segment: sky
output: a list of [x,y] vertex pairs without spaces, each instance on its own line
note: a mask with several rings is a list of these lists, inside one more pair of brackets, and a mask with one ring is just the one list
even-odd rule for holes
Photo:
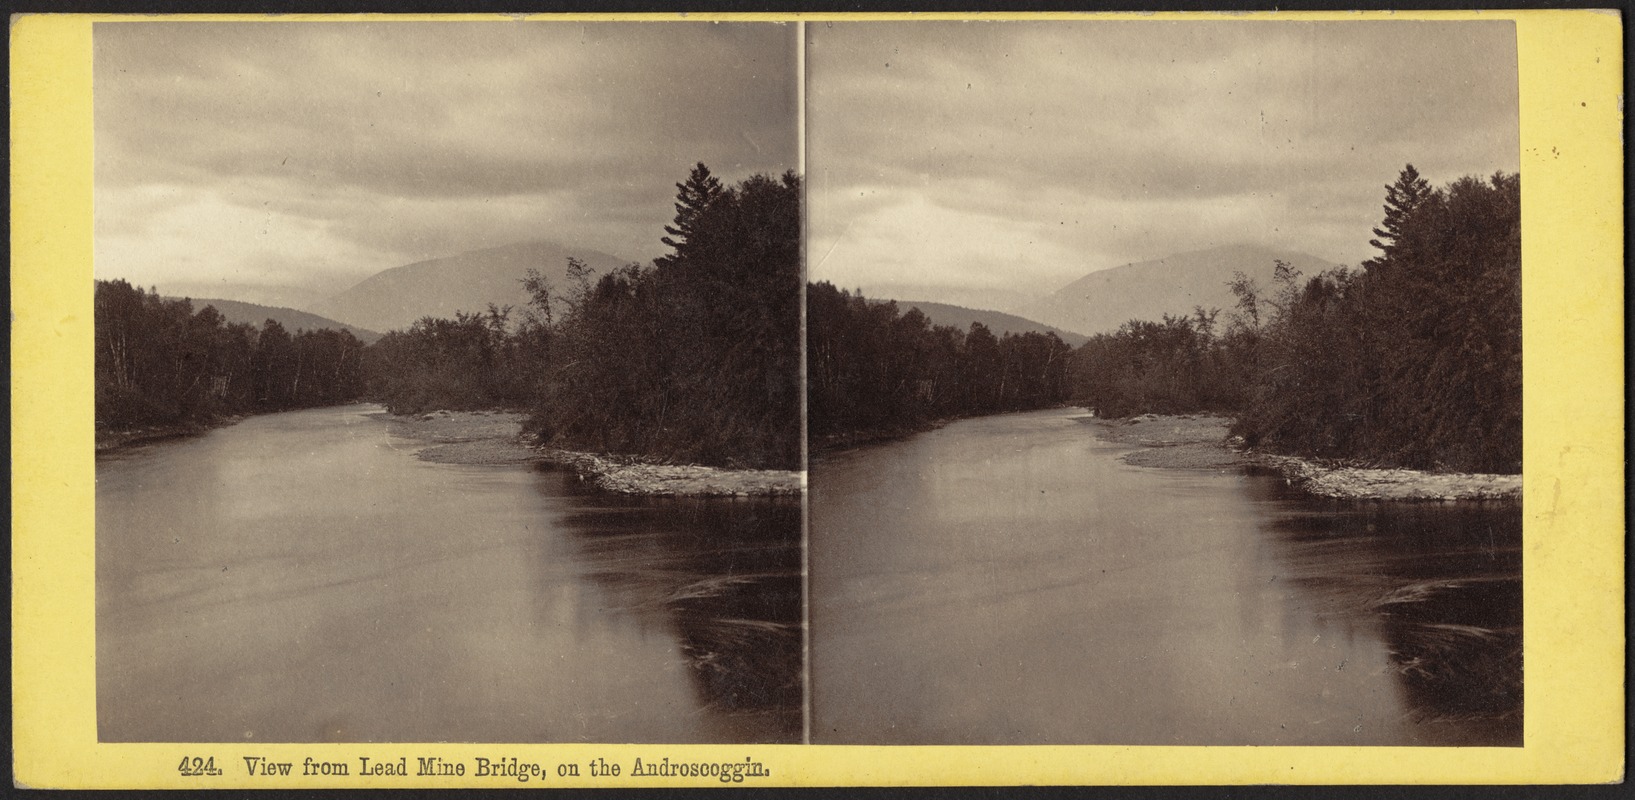
[[645,261],[668,251],[659,240],[674,215],[675,186],[699,160],[728,182],[798,168],[798,29],[793,25],[691,22],[167,22],[98,23],[94,28],[95,273],[172,293],[287,304],[344,289],[379,271],[424,259],[539,238],[599,250],[633,261]]
[[1515,30],[1510,22],[1417,22],[1148,21],[998,21],[813,23],[806,28],[808,277],[882,297],[940,301],[1001,310],[1058,289],[1091,271],[1227,244],[1260,244],[1353,265],[1373,255],[1371,228],[1380,224],[1385,188],[1409,162],[1438,187],[1460,177],[1520,169]]

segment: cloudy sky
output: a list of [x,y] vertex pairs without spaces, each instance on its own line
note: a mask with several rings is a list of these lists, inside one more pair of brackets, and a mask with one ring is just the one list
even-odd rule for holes
[[644,261],[664,252],[662,226],[673,217],[674,184],[699,160],[728,181],[797,167],[797,27],[790,25],[672,22],[586,23],[520,22],[427,23],[161,22],[99,23],[94,28],[96,275],[122,278],[169,293],[295,303],[312,293],[336,291],[381,270],[418,260],[531,239],[548,239]]
[[1514,26],[1507,22],[1310,22],[1230,21],[902,22],[810,24],[806,65],[810,276],[880,296],[948,301],[1004,310],[1024,295],[1044,295],[1093,270],[1219,245],[1247,243],[1289,248],[1350,265],[1372,255],[1370,227],[1379,224],[1385,186],[1411,161],[1433,184],[1520,167]]

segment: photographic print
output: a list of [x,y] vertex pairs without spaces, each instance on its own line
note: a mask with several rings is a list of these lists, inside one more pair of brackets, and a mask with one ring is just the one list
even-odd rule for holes
[[781,24],[590,22],[102,22],[95,26],[96,721],[100,742],[792,742],[802,737],[800,314],[797,28]]
[[1625,535],[1622,17],[1614,11],[1464,11],[184,15],[16,14],[11,23],[12,782],[25,789],[626,789],[913,786],[1616,785],[1625,773]]
[[808,310],[812,741],[840,744],[1363,745],[1521,746],[1523,713],[1520,158],[1516,36],[1513,22],[1345,22],[1216,21],[842,22],[808,25],[806,74],[811,192]]

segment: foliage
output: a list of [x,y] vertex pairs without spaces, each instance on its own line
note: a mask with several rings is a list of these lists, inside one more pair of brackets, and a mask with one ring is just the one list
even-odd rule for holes
[[[1395,242],[1401,238],[1407,221],[1414,213],[1433,194],[1429,184],[1411,164],[1407,164],[1401,172],[1397,181],[1386,187],[1387,192],[1382,226],[1371,230],[1376,238],[1370,240],[1370,245],[1381,250],[1388,257],[1393,251]],[[1381,262],[1378,258],[1366,263],[1364,267],[1371,267]]]
[[510,328],[511,309],[490,306],[486,314],[457,312],[455,319],[423,318],[405,331],[390,331],[365,351],[370,396],[382,400],[393,413],[415,413],[435,409],[465,410],[497,407],[520,408],[527,404],[536,386],[530,375],[547,332],[526,324],[514,332]]
[[641,454],[664,459],[725,466],[799,468],[801,448],[799,378],[801,180],[791,171],[776,179],[757,174],[732,187],[721,187],[700,164],[678,196],[676,221],[665,240],[675,251],[646,267],[631,265],[596,278],[582,268],[559,308],[544,385],[532,404],[530,426],[547,441],[567,448]]
[[777,178],[757,175],[725,188],[701,163],[678,189],[676,220],[663,239],[674,251],[646,266],[632,264],[602,275],[577,259],[569,258],[566,286],[556,287],[532,269],[523,282],[532,302],[513,320],[509,309],[445,320],[425,319],[407,331],[389,333],[371,349],[371,393],[395,411],[515,406],[529,411],[528,428],[552,446],[724,466],[798,468],[800,461],[800,266],[801,180],[792,172]]
[[1520,183],[1517,175],[1496,174],[1486,181],[1467,177],[1433,190],[1410,165],[1387,190],[1385,218],[1372,243],[1383,252],[1358,271],[1340,269],[1305,279],[1288,265],[1278,262],[1273,286],[1263,288],[1239,274],[1230,285],[1238,299],[1227,333],[1214,337],[1199,318],[1127,323],[1117,334],[1098,336],[1075,353],[1075,398],[1103,415],[1120,416],[1145,411],[1168,413],[1215,409],[1237,415],[1234,431],[1249,443],[1277,451],[1420,468],[1512,473],[1521,469]]
[[664,230],[668,235],[660,238],[662,243],[672,248],[677,253],[659,258],[660,263],[669,263],[680,255],[697,231],[699,220],[708,206],[724,194],[725,190],[718,178],[713,176],[706,165],[700,162],[694,166],[686,182],[676,184],[678,192],[675,203],[676,215],[673,224],[664,226]]
[[1164,316],[1161,322],[1131,320],[1114,333],[1097,335],[1073,353],[1071,372],[1074,401],[1103,417],[1121,417],[1141,413],[1176,414],[1236,409],[1241,403],[1241,383],[1234,378],[1246,360],[1250,336],[1238,330],[1221,339],[1215,333],[1218,310],[1196,309],[1191,317]]
[[901,314],[894,302],[875,302],[823,282],[807,286],[808,430],[813,439],[908,432],[936,419],[1039,408],[1059,404],[1067,398],[1066,366],[1070,349],[1054,335],[1033,332],[996,338],[987,327],[974,322],[965,333],[951,326],[933,326],[917,308]]
[[168,300],[121,280],[96,282],[94,303],[96,423],[99,430],[126,430],[142,426],[206,423],[221,416],[337,404],[357,398],[362,393],[361,344],[350,332],[327,329],[290,333],[271,319],[259,331],[249,325],[230,324],[210,305],[195,313],[189,300]]
[[1520,182],[1516,175],[1495,174],[1488,182],[1467,176],[1440,189],[1415,188],[1411,166],[1388,192],[1384,232],[1391,242],[1374,242],[1383,252],[1359,274],[1320,276],[1305,285],[1292,305],[1279,311],[1266,328],[1252,395],[1239,419],[1238,430],[1247,439],[1275,449],[1372,460],[1412,467],[1517,473],[1521,466]]

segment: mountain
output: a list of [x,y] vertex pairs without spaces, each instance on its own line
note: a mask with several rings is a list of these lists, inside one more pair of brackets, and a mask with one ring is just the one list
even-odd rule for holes
[[968,308],[997,308],[1016,309],[1045,295],[1044,286],[1029,292],[994,287],[964,288],[930,284],[869,282],[859,286],[837,285],[837,288],[858,291],[870,298],[895,298],[910,297],[919,298],[923,301]]
[[231,302],[240,302],[276,308],[293,309],[313,308],[344,285],[331,286],[326,289],[307,286],[273,285],[229,282],[219,276],[211,280],[165,282],[164,289],[170,296],[183,297],[232,298]]
[[521,283],[529,267],[539,270],[558,292],[566,290],[566,263],[569,255],[582,260],[600,275],[624,265],[625,261],[606,253],[580,248],[570,248],[548,241],[530,241],[418,262],[380,272],[319,304],[315,311],[358,325],[382,331],[406,328],[425,316],[452,318],[457,311],[484,312],[489,304],[522,307],[530,300]]
[[289,308],[269,306],[231,300],[207,298],[190,298],[193,309],[197,311],[212,305],[228,323],[242,323],[251,325],[259,329],[267,319],[273,319],[292,334],[298,330],[336,329],[349,331],[366,345],[380,338],[381,334],[371,330],[352,326],[310,313]]
[[1237,302],[1227,285],[1239,270],[1257,281],[1263,291],[1271,289],[1274,260],[1282,259],[1300,270],[1305,278],[1338,266],[1308,254],[1246,245],[1233,245],[1172,255],[1163,258],[1092,272],[1052,294],[1015,309],[1018,314],[1054,326],[1088,335],[1110,332],[1129,320],[1159,320],[1165,314],[1190,315],[1195,307],[1221,309],[1223,323]]
[[910,308],[918,308],[934,325],[955,327],[965,332],[973,322],[980,322],[997,336],[1002,336],[1006,333],[1022,334],[1030,332],[1053,333],[1065,343],[1075,348],[1087,341],[1087,337],[1010,314],[995,311],[972,309],[955,305],[923,301],[912,301],[896,300],[897,305],[904,313]]

